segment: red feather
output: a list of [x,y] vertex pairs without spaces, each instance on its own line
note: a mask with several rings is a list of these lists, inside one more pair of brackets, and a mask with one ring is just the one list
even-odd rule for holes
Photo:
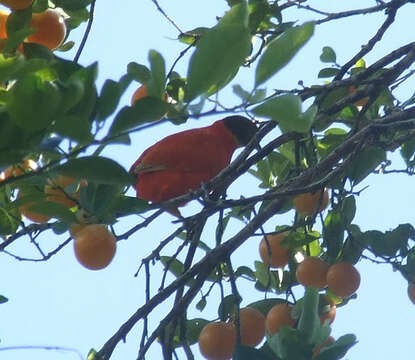
[[188,130],[168,136],[147,149],[131,167],[130,172],[137,175],[136,191],[139,198],[157,203],[185,194],[191,190],[197,190],[201,184],[210,180],[229,164],[233,153],[239,145],[231,132],[225,125],[222,119],[209,126],[202,128]]

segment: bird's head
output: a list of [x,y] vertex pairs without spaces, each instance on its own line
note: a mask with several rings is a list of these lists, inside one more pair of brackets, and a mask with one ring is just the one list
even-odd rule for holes
[[244,146],[248,144],[248,143],[253,137],[256,133],[258,129],[254,123],[250,120],[242,116],[234,115],[236,116],[230,116],[223,119],[225,125],[231,132],[237,141],[240,146]]

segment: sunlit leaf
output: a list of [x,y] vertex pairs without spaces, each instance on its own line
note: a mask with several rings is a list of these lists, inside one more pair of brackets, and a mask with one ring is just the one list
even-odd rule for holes
[[292,27],[267,45],[266,50],[259,60],[255,76],[255,85],[257,86],[269,79],[269,78],[275,74],[288,63],[305,44],[313,34],[314,30],[314,22],[308,22],[301,26]]
[[64,164],[54,168],[54,171],[67,176],[91,181],[104,184],[113,184],[128,185],[132,183],[133,179],[123,167],[113,160],[104,157],[86,156],[86,157],[70,159]]
[[201,37],[196,44],[196,49],[190,60],[187,77],[188,83],[186,94],[187,101],[191,101],[199,95],[207,92],[212,88],[211,92],[216,91],[225,85],[236,73],[249,53],[251,46],[250,40],[251,36],[248,28],[244,24],[247,20],[247,15],[246,2],[233,7],[223,18],[219,24],[211,29]]

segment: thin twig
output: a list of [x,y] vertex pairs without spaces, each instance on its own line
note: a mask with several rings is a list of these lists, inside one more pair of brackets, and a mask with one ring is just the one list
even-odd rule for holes
[[79,59],[84,48],[87,40],[91,31],[94,17],[94,13],[96,0],[92,0],[89,13],[89,17],[87,25],[83,36],[79,47],[74,57],[74,58],[73,62],[78,63]]

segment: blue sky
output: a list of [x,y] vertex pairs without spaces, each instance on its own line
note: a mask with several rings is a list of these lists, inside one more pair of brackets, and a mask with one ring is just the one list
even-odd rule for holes
[[[0,293],[10,298],[9,302],[0,306],[0,347],[17,346],[54,346],[75,349],[84,357],[91,347],[98,349],[144,301],[144,276],[133,277],[143,257],[147,256],[160,240],[173,229],[170,215],[165,215],[151,226],[137,233],[128,240],[119,242],[115,259],[107,269],[95,272],[84,269],[75,260],[71,244],[47,262],[20,262],[0,253],[0,266],[1,272]],[[356,333],[359,342],[345,358],[356,360],[365,360],[369,357],[379,359],[412,359],[412,325],[415,321],[415,305],[411,304],[406,295],[406,281],[389,266],[362,261],[358,266],[362,279],[357,300],[338,310],[333,327],[333,336],[337,337],[347,333]],[[123,0],[121,4],[105,1],[97,1],[94,25],[81,60],[81,64],[88,65],[95,61],[99,63],[99,88],[107,78],[117,79],[125,73],[127,64],[131,61],[146,64],[149,49],[156,49],[163,55],[169,68],[184,46],[173,40],[179,34],[162,16],[150,0]],[[303,79],[305,86],[320,82],[317,78],[318,70],[324,66],[319,59],[322,47],[331,46],[336,50],[339,63],[345,62],[372,36],[383,20],[381,15],[367,15],[319,26],[311,40],[297,57],[281,72],[266,84],[268,89],[297,87],[297,82]],[[355,221],[363,230],[376,229],[384,231],[406,222],[414,224],[413,201],[415,194],[412,178],[402,175],[377,176],[371,177],[360,186],[370,185],[357,200],[358,210]],[[160,0],[160,5],[182,29],[186,30],[201,26],[213,26],[226,9],[225,0],[178,0],[174,1]],[[134,135],[132,146],[113,146],[102,154],[116,160],[127,169],[146,148],[162,137],[186,128],[208,125],[217,117],[189,121],[179,127],[167,124]],[[398,13],[396,24],[385,35],[384,40],[365,61],[369,64],[394,49],[413,40],[414,5],[408,5]],[[79,359],[78,352],[28,349],[0,351],[0,359],[65,360]],[[135,359],[141,327],[139,324],[123,343],[118,345],[112,360]],[[235,266],[244,264],[250,266],[258,259],[257,250],[260,238],[254,237],[245,243],[234,256]],[[375,1],[353,1],[344,2],[310,2],[325,11],[335,11],[375,5]],[[242,193],[259,193],[258,183],[251,175],[245,175],[232,186],[230,194],[238,197]],[[213,293],[203,314],[190,308],[190,317],[216,318],[218,293]],[[27,239],[21,239],[7,250],[16,254],[28,256],[35,254]],[[49,233],[41,238],[41,245],[47,252],[68,237]],[[241,282],[241,293],[244,298],[243,305],[258,299],[263,295],[254,291],[249,283]],[[253,83],[253,69],[244,69],[236,81],[249,90]],[[291,224],[292,213],[282,217],[277,217],[265,225],[266,230],[273,230],[276,225]],[[131,217],[116,224],[116,231],[123,232],[140,221],[140,217]],[[215,222],[211,222],[203,236],[204,241],[214,241]],[[158,288],[162,267],[155,266],[152,280],[154,291]],[[229,105],[236,101],[229,89],[225,89],[219,98]],[[167,305],[160,307],[150,319],[150,323],[157,324],[160,315],[169,310]],[[310,14],[303,12],[301,16],[292,9],[290,20],[297,19],[301,22],[310,18]],[[126,105],[138,84],[130,87],[121,100],[122,105]],[[155,343],[149,353],[148,359],[160,358],[159,346]],[[413,80],[402,91],[400,96],[407,96],[415,89]],[[185,58],[177,65],[177,71],[185,75],[187,63]],[[71,33],[71,39],[79,43],[83,28]],[[190,204],[183,212],[191,214],[198,207]],[[238,229],[236,222],[227,231],[228,237]],[[73,51],[62,55],[68,57],[75,55]],[[174,250],[173,245],[165,252],[171,254]],[[399,157],[394,154],[390,158],[399,161]]]

